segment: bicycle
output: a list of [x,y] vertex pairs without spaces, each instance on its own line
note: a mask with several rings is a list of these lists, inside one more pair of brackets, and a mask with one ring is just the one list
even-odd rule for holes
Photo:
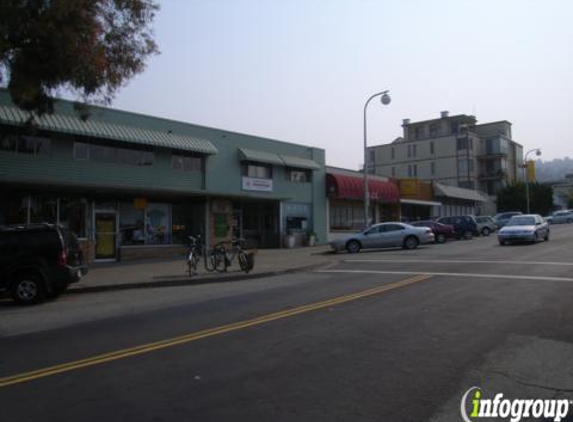
[[200,243],[201,235],[196,236],[198,237],[188,236],[190,242],[189,247],[189,252],[187,256],[187,266],[188,274],[191,278],[194,275],[198,274],[197,269],[199,260],[202,256],[204,259],[204,266],[207,272],[213,272],[216,268],[217,257],[214,250],[209,249],[208,250],[204,244]]
[[244,250],[242,246],[245,241],[243,238],[235,238],[231,240],[219,243],[214,247],[213,252],[214,256],[213,260],[216,272],[227,272],[227,268],[231,266],[236,256],[237,257],[241,270],[248,274],[254,267],[254,254],[252,253],[247,254]]

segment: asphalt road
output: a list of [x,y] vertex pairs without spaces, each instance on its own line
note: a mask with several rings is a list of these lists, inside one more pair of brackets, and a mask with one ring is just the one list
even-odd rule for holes
[[[414,251],[388,250],[339,255],[340,264],[314,272],[234,283],[65,296],[57,301],[33,308],[19,308],[0,302],[0,421],[367,421],[459,421],[461,396],[472,386],[479,386],[486,397],[499,393],[512,398],[573,398],[573,264],[572,259],[573,225],[554,226],[551,240],[533,245],[499,246],[494,237],[427,246]],[[567,420],[573,421],[573,408]]]

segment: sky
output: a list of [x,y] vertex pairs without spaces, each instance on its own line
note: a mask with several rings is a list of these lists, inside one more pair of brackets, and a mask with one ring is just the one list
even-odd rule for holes
[[573,2],[566,0],[174,0],[163,0],[153,26],[161,54],[148,59],[147,69],[122,88],[111,107],[222,129],[323,148],[329,165],[357,169],[363,161],[363,109],[368,96],[389,89],[393,101],[386,106],[375,100],[368,107],[368,145],[390,142],[402,134],[402,119],[409,118],[414,122],[439,117],[440,111],[447,110],[451,114],[474,114],[480,123],[503,120],[512,122],[513,138],[527,149],[541,148],[544,160],[573,155],[572,132],[569,125],[573,116]]

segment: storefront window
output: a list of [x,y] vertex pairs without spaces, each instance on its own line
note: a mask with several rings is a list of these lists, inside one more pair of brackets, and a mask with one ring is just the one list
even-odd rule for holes
[[59,212],[60,210],[59,219],[60,224],[74,232],[78,237],[83,238],[87,237],[86,222],[87,218],[86,214],[87,208],[87,200],[82,198],[61,198],[60,201]]
[[298,183],[306,183],[311,181],[311,171],[305,169],[287,168],[286,175],[287,181]]
[[146,236],[145,237],[144,218],[144,209],[140,209],[136,208],[133,202],[122,202],[120,205],[120,235],[121,233],[120,242],[121,245],[138,245],[145,244]]
[[57,223],[57,198],[53,197],[44,197],[32,196],[30,199],[30,223]]
[[146,220],[147,242],[149,244],[171,244],[171,205],[162,203],[150,203],[147,207]]
[[0,225],[25,224],[27,223],[28,200],[28,196],[20,196],[16,195],[12,196],[3,196],[2,201],[0,201]]
[[187,244],[189,241],[188,236],[193,236],[195,237],[200,234],[204,236],[204,223],[205,219],[204,214],[204,204],[172,204],[172,244]]
[[172,167],[174,170],[193,171],[199,172],[202,171],[202,158],[197,156],[178,155],[174,154],[172,156]]
[[332,205],[330,209],[330,229],[337,230],[359,230],[363,228],[364,220],[364,207],[360,204],[346,204],[342,205]]

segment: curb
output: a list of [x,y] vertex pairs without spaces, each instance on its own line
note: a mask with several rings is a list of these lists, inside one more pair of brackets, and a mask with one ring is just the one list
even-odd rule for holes
[[72,285],[65,294],[80,294],[95,293],[113,291],[137,289],[159,288],[168,287],[187,286],[198,285],[222,282],[230,282],[264,278],[309,271],[315,269],[331,265],[332,261],[324,261],[319,263],[300,267],[274,271],[270,271],[252,274],[240,274],[192,278],[188,277],[173,279],[167,279],[159,281],[130,283],[115,285],[91,286],[74,288]]

